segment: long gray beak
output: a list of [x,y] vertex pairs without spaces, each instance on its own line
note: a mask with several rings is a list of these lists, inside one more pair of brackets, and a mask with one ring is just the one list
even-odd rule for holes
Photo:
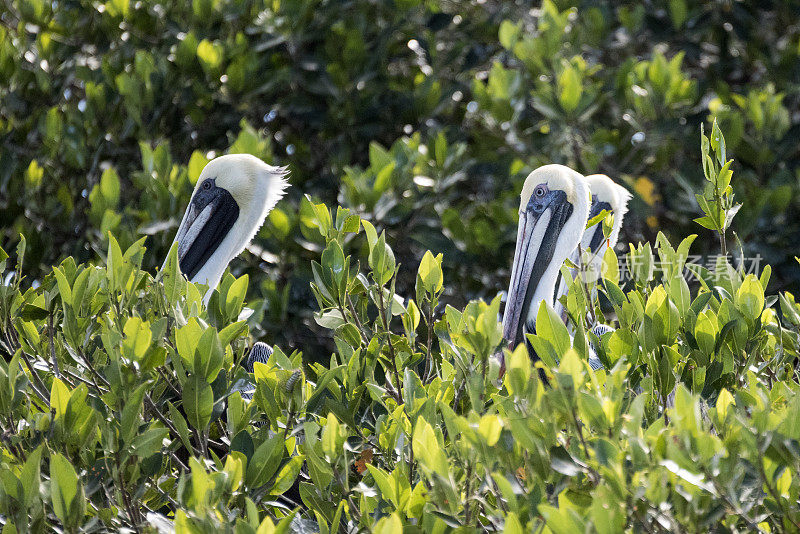
[[192,282],[197,274],[217,249],[228,234],[239,216],[239,206],[228,191],[215,185],[212,179],[212,186],[205,188],[201,188],[196,191],[185,213],[174,241],[178,243],[178,258],[180,269]]
[[[560,232],[572,212],[572,205],[565,201],[553,202],[539,215],[528,208],[521,213],[511,278],[503,321],[503,335],[512,349],[524,340],[524,332],[532,333],[537,310],[531,310],[531,305],[541,280],[553,257]],[[543,294],[538,297],[544,298]]]

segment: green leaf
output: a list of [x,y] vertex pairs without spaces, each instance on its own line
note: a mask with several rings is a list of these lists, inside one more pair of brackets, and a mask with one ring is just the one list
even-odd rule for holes
[[54,268],[53,270],[57,283],[59,291],[62,301],[65,305],[72,306],[72,297],[71,288],[69,283],[64,273],[58,268]]
[[66,414],[67,407],[70,397],[70,391],[66,385],[58,378],[53,378],[50,395],[50,407],[54,410],[56,419],[57,418]]
[[21,270],[27,246],[27,241],[24,235],[20,233],[19,236],[19,241],[16,247],[17,265],[17,269]]
[[413,434],[412,447],[415,457],[420,459],[422,467],[445,478],[448,476],[449,468],[446,455],[439,442],[436,434],[432,426],[420,415],[417,420]]
[[116,290],[120,289],[126,280],[122,280],[124,272],[123,257],[121,249],[115,237],[109,231],[108,235],[109,241],[107,256],[107,276],[110,288]]
[[612,247],[608,246],[605,250],[603,260],[602,274],[605,279],[611,282],[618,287],[620,274],[619,267],[619,261],[617,256]]
[[197,45],[197,55],[200,60],[202,67],[209,72],[215,72],[220,68],[223,57],[223,49],[221,45],[204,39]]
[[195,353],[201,336],[203,331],[196,318],[190,318],[186,325],[176,330],[175,334],[176,348],[181,359],[186,367],[193,369],[195,358]]
[[171,402],[168,403],[170,420],[175,427],[181,440],[188,451],[192,451],[193,449],[190,439],[190,432],[186,421],[176,407]]
[[561,509],[548,505],[541,504],[537,506],[539,512],[544,517],[547,527],[555,534],[572,534],[576,532],[584,532],[583,526],[577,521],[576,517],[571,514],[569,509]]
[[392,513],[392,514],[379,520],[373,530],[373,534],[403,534],[403,524],[400,518],[396,513]]
[[105,206],[111,208],[116,208],[120,198],[120,180],[116,170],[112,167],[108,167],[102,173],[100,181],[100,190],[105,202]]
[[333,413],[328,413],[327,421],[323,428],[321,439],[322,449],[325,454],[331,459],[337,458],[341,453],[341,447],[343,443],[342,433],[339,421]]
[[519,23],[515,24],[505,19],[500,25],[498,37],[501,45],[508,50],[512,49],[518,40],[521,33],[521,24]]
[[541,301],[537,315],[536,326],[536,332],[537,336],[550,342],[555,349],[558,356],[561,357],[571,348],[571,343],[569,333],[564,323],[552,307],[547,302]]
[[373,478],[381,493],[382,498],[388,502],[395,502],[397,498],[392,481],[390,479],[390,474],[379,468],[371,464],[367,463],[366,466]]
[[138,433],[141,421],[141,413],[143,404],[144,394],[151,386],[147,383],[143,383],[136,388],[133,392],[128,394],[119,419],[120,425],[120,438],[123,443],[129,443]]
[[193,151],[188,164],[188,176],[189,180],[192,185],[196,184],[202,171],[210,160],[199,150]]
[[229,319],[233,320],[239,316],[244,301],[248,286],[249,278],[247,274],[244,275],[236,279],[229,288],[227,293],[225,307],[226,314]]
[[35,190],[41,186],[44,173],[44,169],[39,166],[38,162],[34,159],[30,163],[25,172],[24,177],[25,183],[28,189]]
[[736,305],[743,314],[750,319],[755,319],[759,317],[764,307],[765,300],[764,291],[758,279],[752,274],[748,274],[737,291],[736,296]]
[[277,434],[260,445],[256,450],[248,463],[246,477],[247,486],[258,487],[265,485],[276,472],[283,457],[283,453],[285,449],[282,434]]
[[603,484],[594,489],[592,493],[592,505],[591,510],[592,524],[596,529],[599,534],[612,534],[624,531],[625,527],[626,519],[623,507],[615,492],[607,485]]
[[695,323],[695,328],[694,335],[701,351],[708,355],[712,355],[716,344],[716,339],[719,332],[718,324],[715,316],[712,310],[707,310],[699,314]]
[[178,243],[174,242],[170,249],[165,263],[163,268],[159,274],[162,281],[167,302],[170,306],[174,306],[177,302],[179,297],[184,291],[186,281],[180,272],[178,258]]
[[682,27],[687,17],[687,7],[686,0],[669,0],[669,9],[674,29],[678,29]]
[[370,167],[376,172],[394,163],[393,159],[389,152],[376,142],[372,141],[369,146],[369,155]]
[[24,502],[27,507],[33,506],[40,499],[41,467],[41,458],[44,445],[40,445],[30,454],[24,464],[20,473],[20,481],[22,482],[24,490]]
[[226,458],[225,464],[223,470],[228,476],[228,480],[230,485],[231,491],[236,491],[243,484],[245,475],[244,466],[247,458],[242,453],[234,451]]
[[105,3],[105,7],[108,13],[113,17],[120,17],[124,18],[128,16],[130,9],[130,0],[109,0]]
[[246,321],[238,321],[228,325],[219,332],[219,339],[222,347],[224,347],[231,343],[237,338],[243,334],[247,328],[247,324]]
[[443,284],[443,275],[441,266],[442,258],[441,254],[435,257],[430,251],[426,251],[420,263],[418,274],[426,291],[430,293],[437,293],[441,291]]
[[516,513],[514,512],[509,512],[505,519],[504,534],[524,534],[525,531]]
[[66,525],[74,528],[83,518],[83,511],[85,507],[85,499],[83,493],[83,488],[76,473],[69,460],[57,453],[52,453],[50,459],[50,469],[51,481],[50,488],[53,510],[58,518]]
[[383,286],[394,276],[395,266],[396,266],[394,254],[391,248],[386,242],[385,232],[382,232],[375,245],[370,252],[369,260],[369,264],[373,271],[373,275],[376,282],[379,286]]
[[330,212],[325,204],[317,204],[312,201],[310,196],[306,194],[305,198],[312,208],[315,215],[315,222],[320,233],[323,237],[327,237],[332,227],[332,220]]
[[122,346],[123,355],[127,358],[132,361],[140,362],[149,349],[152,338],[152,334],[149,323],[140,319],[139,317],[130,317],[126,322],[123,330],[124,336]]
[[183,403],[188,421],[195,429],[204,430],[210,421],[213,407],[213,392],[211,387],[202,376],[193,375],[185,382],[183,390]]
[[223,364],[224,358],[224,351],[218,335],[215,328],[207,328],[200,337],[194,357],[194,362],[192,368],[195,374],[205,379],[207,383],[213,382],[216,378]]
[[712,148],[716,154],[718,163],[723,166],[726,161],[726,146],[724,137],[718,126],[716,118],[713,119],[712,131],[709,142]]
[[578,106],[583,91],[581,77],[577,69],[567,62],[558,77],[559,101],[563,109],[568,112],[574,111]]
[[728,413],[730,406],[735,404],[734,397],[727,390],[723,388],[720,392],[717,399],[716,406],[715,410],[719,421],[724,422]]
[[377,232],[375,228],[369,221],[362,219],[361,223],[365,230],[365,233],[367,237],[368,245],[371,254],[373,249],[378,241],[378,236]]
[[334,287],[341,287],[345,275],[346,259],[342,247],[337,239],[331,239],[322,254],[322,266],[332,274],[332,280],[334,283]]
[[499,439],[503,424],[502,420],[497,414],[485,414],[480,420],[478,427],[478,432],[489,447],[494,447]]
[[273,486],[269,492],[272,495],[281,495],[290,489],[299,475],[304,459],[303,455],[299,455],[291,458],[279,471]]
[[132,447],[136,454],[141,458],[147,458],[161,450],[164,439],[168,437],[169,433],[168,429],[160,427],[152,427],[137,436],[133,439]]

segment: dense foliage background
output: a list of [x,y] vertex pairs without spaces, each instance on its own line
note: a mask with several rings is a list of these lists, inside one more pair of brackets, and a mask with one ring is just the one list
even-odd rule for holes
[[[2,0],[0,15],[0,402],[0,517],[4,531],[149,531],[269,533],[313,525],[323,533],[346,530],[555,532],[800,531],[800,389],[796,372],[800,343],[800,306],[786,289],[798,290],[800,114],[800,9],[796,2],[547,2],[532,8],[527,2],[206,0],[187,2]],[[635,193],[620,240],[633,268],[626,283],[613,268],[597,287],[618,328],[600,339],[585,333],[591,288],[573,287],[567,302],[576,336],[543,306],[531,341],[543,361],[534,366],[523,348],[507,355],[508,373],[501,379],[493,356],[501,347],[498,294],[508,283],[521,181],[533,167],[562,162],[584,173],[605,172]],[[156,278],[195,181],[207,159],[224,152],[248,152],[291,169],[292,189],[204,307],[200,290],[179,276],[174,253]],[[701,225],[724,226],[735,213],[727,245],[735,254],[762,255],[761,271],[748,275],[720,258],[719,236],[691,221],[705,213]],[[247,374],[240,364],[255,338],[278,346],[269,363]],[[687,252],[703,256],[690,286],[683,276]],[[585,364],[590,340],[607,369],[594,373]],[[252,403],[239,391],[248,381],[257,385]],[[256,311],[239,321],[244,305]]]
[[[748,200],[734,224],[748,257],[759,253],[776,268],[771,289],[798,288],[800,270],[791,258],[800,248],[798,173],[800,121],[800,9],[796,2],[685,1],[617,2],[550,2],[532,8],[528,2],[409,0],[195,0],[191,2],[2,0],[0,28],[0,245],[12,251],[21,232],[29,238],[27,271],[30,283],[68,254],[82,260],[103,258],[110,229],[125,247],[148,235],[144,267],[152,272],[162,261],[205,158],[228,151],[253,153],[273,163],[290,165],[292,189],[232,271],[249,274],[260,338],[325,359],[333,345],[311,318],[310,262],[324,243],[309,227],[309,209],[302,195],[352,208],[388,233],[400,264],[415,265],[426,248],[443,254],[448,286],[443,300],[461,306],[474,295],[490,298],[506,286],[515,230],[517,195],[525,174],[541,163],[562,162],[584,173],[605,172],[636,193],[620,241],[652,240],[659,229],[674,237],[690,232],[699,209],[692,193],[702,182],[697,141],[698,124],[718,116],[735,159],[737,198]],[[717,253],[711,233],[697,239],[695,254]],[[401,277],[398,288],[409,289],[414,279]]]

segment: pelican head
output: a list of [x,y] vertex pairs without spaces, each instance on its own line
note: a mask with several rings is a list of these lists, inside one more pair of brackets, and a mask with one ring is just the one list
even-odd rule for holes
[[540,302],[544,300],[551,304],[560,267],[580,242],[587,221],[590,204],[590,193],[584,177],[578,173],[562,165],[547,165],[534,170],[525,180],[521,194],[519,227],[503,326],[504,337],[512,348],[524,340],[524,332],[534,332],[535,321]]
[[178,245],[178,258],[180,269],[191,281],[208,285],[211,291],[216,286],[230,261],[241,253],[264,222],[265,218],[284,194],[288,185],[286,168],[270,166],[252,155],[237,154],[218,157],[207,164],[201,173],[174,240]]
[[[587,175],[586,180],[592,195],[592,204],[589,215],[589,220],[606,209],[613,214],[614,220],[607,244],[613,248],[616,245],[624,216],[627,212],[627,204],[632,196],[625,188],[611,180],[607,175],[601,174]],[[596,254],[603,243],[603,236],[602,225],[598,224],[586,230],[581,243],[581,248]],[[598,255],[602,258],[602,254]]]
[[[608,247],[612,248],[616,245],[623,220],[631,194],[622,186],[612,181],[608,176],[601,174],[595,174],[584,177],[591,193],[591,205],[588,216],[590,220],[605,210],[613,214],[613,224],[608,239],[604,238],[602,224],[598,223],[586,229],[583,234],[580,244],[580,248],[575,250],[570,257],[571,261],[575,264],[583,263],[582,274],[584,280],[589,281],[599,278],[605,251]],[[567,321],[567,312],[560,300],[561,296],[566,294],[568,290],[566,281],[561,279],[555,297],[555,308],[562,320]],[[571,272],[575,277],[576,269],[572,268]]]

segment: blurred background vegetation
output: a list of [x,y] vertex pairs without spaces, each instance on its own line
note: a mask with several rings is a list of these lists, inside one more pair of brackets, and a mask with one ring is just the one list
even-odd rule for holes
[[[249,273],[255,337],[323,359],[333,344],[313,318],[310,263],[324,246],[304,196],[353,209],[387,233],[402,270],[397,292],[412,295],[416,266],[425,249],[444,253],[446,302],[461,307],[472,297],[490,298],[506,288],[515,235],[519,188],[529,170],[547,162],[565,163],[584,173],[606,173],[635,193],[620,241],[652,240],[660,229],[674,238],[701,231],[693,251],[717,254],[717,238],[691,221],[701,215],[693,194],[702,186],[698,130],[717,117],[735,160],[734,191],[744,206],[733,224],[746,256],[760,255],[774,267],[770,290],[800,290],[800,270],[792,257],[800,252],[800,5],[797,1],[657,0],[644,2],[548,1],[533,7],[527,2],[420,0],[292,0],[92,1],[0,0],[0,246],[10,252],[22,232],[28,241],[25,270],[30,284],[68,254],[81,261],[102,258],[110,230],[124,247],[147,234],[145,266],[152,271],[161,264],[198,175],[208,158],[227,152],[250,152],[273,164],[290,165],[292,187],[245,254],[230,266],[234,274]],[[366,247],[360,238],[349,247]]]

